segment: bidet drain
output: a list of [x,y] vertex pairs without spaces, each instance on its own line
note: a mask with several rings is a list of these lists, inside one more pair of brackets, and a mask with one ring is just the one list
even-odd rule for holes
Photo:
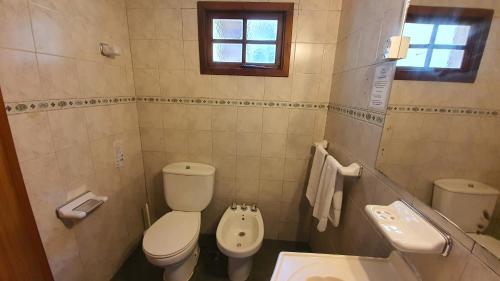
[[240,247],[243,245],[241,243],[236,243],[238,244],[235,246]]
[[241,237],[245,236],[245,232],[240,232],[237,234]]

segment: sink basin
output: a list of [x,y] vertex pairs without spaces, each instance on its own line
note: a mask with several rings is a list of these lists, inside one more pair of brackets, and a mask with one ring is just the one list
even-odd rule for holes
[[393,252],[388,259],[380,258],[335,255],[308,253],[282,252],[279,256],[271,281],[389,281],[415,281],[419,280],[397,252]]

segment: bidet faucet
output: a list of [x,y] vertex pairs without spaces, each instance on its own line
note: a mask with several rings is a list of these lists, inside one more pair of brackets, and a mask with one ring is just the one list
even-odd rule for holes
[[230,205],[231,210],[236,210],[237,208],[237,203],[236,202],[232,202],[231,207]]
[[252,212],[256,212],[257,210],[257,206],[255,203],[251,205],[251,210]]
[[248,208],[249,207],[245,204],[247,203],[242,203],[241,206],[241,210],[246,211]]

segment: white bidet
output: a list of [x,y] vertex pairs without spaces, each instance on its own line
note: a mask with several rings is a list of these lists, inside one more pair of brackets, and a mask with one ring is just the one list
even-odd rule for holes
[[234,204],[226,210],[218,225],[216,235],[218,247],[222,253],[228,256],[228,273],[230,281],[245,281],[249,276],[252,266],[252,257],[261,247],[264,235],[264,226],[262,216],[259,209],[256,206],[248,207],[244,204],[242,206]]

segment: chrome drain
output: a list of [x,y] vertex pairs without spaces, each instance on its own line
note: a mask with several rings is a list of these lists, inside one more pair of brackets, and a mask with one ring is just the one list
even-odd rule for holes
[[243,245],[241,243],[236,243],[238,244],[235,246],[240,247]]
[[245,232],[240,232],[237,234],[241,237],[245,236]]

